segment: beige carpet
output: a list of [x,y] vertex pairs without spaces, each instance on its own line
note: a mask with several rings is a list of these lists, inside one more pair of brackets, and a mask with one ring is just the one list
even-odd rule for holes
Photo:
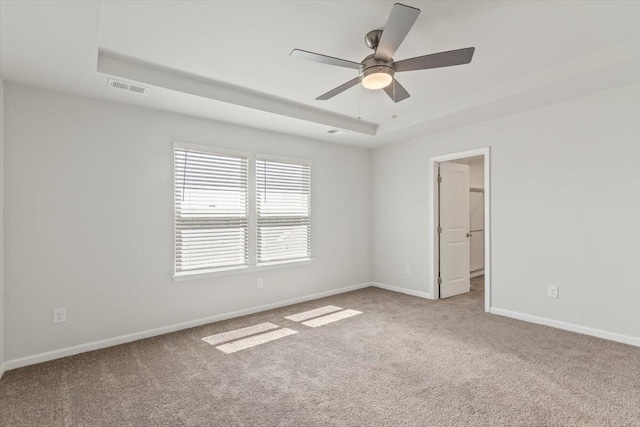
[[[640,349],[630,346],[487,314],[483,310],[482,282],[475,280],[472,293],[436,302],[374,288],[370,288],[123,345],[7,372],[0,382],[0,426],[367,426],[502,425],[554,426],[579,425],[609,426],[640,425]],[[253,325],[267,321],[299,332],[290,336],[227,355],[200,338]],[[363,312],[355,316],[312,329],[283,317],[330,304]]]

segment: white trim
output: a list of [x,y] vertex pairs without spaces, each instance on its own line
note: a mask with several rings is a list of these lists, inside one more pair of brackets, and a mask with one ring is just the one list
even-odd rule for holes
[[255,153],[256,160],[263,160],[297,165],[312,166],[312,161],[307,159],[303,159],[287,157],[275,155],[266,154],[262,153]]
[[[247,194],[248,208],[247,214],[248,224],[248,264],[244,265],[196,271],[171,272],[171,276],[176,282],[202,279],[246,273],[310,264],[313,259],[313,248],[309,258],[279,261],[267,263],[257,263],[257,232],[256,187],[256,160],[262,160],[309,166],[311,178],[312,161],[305,159],[300,159],[252,152],[231,150],[208,145],[190,143],[173,140],[173,150],[178,149],[198,151],[215,155],[240,157],[246,159],[248,164],[247,174],[248,190]],[[175,199],[176,189],[174,175],[172,202],[174,206],[173,212],[174,270],[176,261],[176,247],[175,243],[176,233],[176,218]]]
[[224,276],[238,274],[258,272],[260,271],[307,265],[312,264],[313,258],[305,259],[290,261],[284,261],[260,264],[251,266],[243,266],[227,268],[198,271],[187,271],[173,274],[172,277],[177,282],[204,279],[214,277]]
[[173,141],[173,148],[203,152],[215,155],[228,156],[234,156],[246,158],[248,159],[252,154],[249,152],[240,151],[222,148],[215,146],[206,145],[190,143],[178,141]]
[[6,370],[6,365],[5,363],[1,363],[0,366],[0,379],[1,379]]
[[432,294],[424,292],[408,289],[382,283],[376,282],[371,282],[371,286],[391,291],[405,294],[422,298],[429,299],[433,299]]
[[494,307],[491,307],[490,313],[519,320],[573,332],[605,339],[635,346],[640,348],[640,337],[635,337],[611,332],[579,325],[564,322],[522,313],[512,311]]
[[491,209],[490,154],[490,147],[485,147],[433,157],[429,159],[429,174],[431,181],[429,199],[429,226],[430,232],[428,238],[432,254],[429,258],[429,263],[432,273],[430,287],[432,299],[439,299],[439,291],[437,283],[438,275],[438,248],[437,229],[438,207],[437,163],[454,160],[482,155],[484,162],[484,227],[485,261],[484,265],[485,285],[485,311],[490,313],[491,305]]
[[103,49],[98,49],[97,62],[97,72],[116,77],[149,85],[163,88],[269,113],[317,124],[323,129],[337,128],[366,135],[375,136],[378,129],[377,124],[350,116],[334,113],[327,110],[259,92],[235,85],[210,79],[137,59]]
[[209,317],[153,329],[92,342],[50,351],[7,361],[2,365],[6,371],[48,361],[130,342],[216,322],[269,310],[351,291],[372,286],[370,282],[364,283],[327,291],[277,302],[221,314]]
[[484,269],[479,269],[479,270],[471,272],[470,275],[471,278],[473,278],[481,276],[485,274]]

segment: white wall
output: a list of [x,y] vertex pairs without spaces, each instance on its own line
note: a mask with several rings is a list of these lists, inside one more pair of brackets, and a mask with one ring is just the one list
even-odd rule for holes
[[[492,306],[498,308],[638,338],[640,333],[640,86],[637,83],[426,137],[375,149],[372,160],[373,258],[373,281],[429,293],[429,216],[428,202],[430,182],[427,163],[430,157],[491,145],[492,269],[493,273]],[[546,297],[548,284],[559,285],[559,300]],[[411,275],[403,274],[405,264],[411,264]]]
[[468,163],[470,167],[470,186],[476,188],[484,188],[484,160],[483,156],[480,156],[472,158]]
[[[428,292],[428,163],[429,157],[488,145],[492,146],[493,306],[640,338],[640,85],[634,84],[442,133],[369,151],[4,83],[4,143],[4,279],[5,361],[71,346],[364,283],[372,280],[419,292]],[[302,158],[313,160],[313,264],[306,266],[177,283],[170,278],[172,266],[172,140]],[[58,325],[51,324],[51,309],[66,306],[68,322]],[[560,299],[546,297],[546,284],[560,285]],[[265,288],[256,289],[256,277],[265,277]],[[411,265],[411,275],[403,274],[405,264]]]
[[[484,210],[484,194],[479,192],[470,192],[469,196],[470,200],[470,227],[472,235],[470,239],[470,270],[474,272],[474,277],[484,273]],[[468,159],[468,163],[470,170],[470,187],[484,189],[484,156],[478,156]]]
[[[99,101],[6,83],[5,134],[5,227],[6,360],[11,360],[43,352],[350,286],[370,281],[370,167],[371,151],[240,127],[124,105]],[[312,160],[312,251],[315,261],[310,265],[176,283],[170,277],[173,264],[173,140]],[[67,307],[67,323],[52,325],[52,308]],[[264,288],[257,289],[256,278],[264,277]]]

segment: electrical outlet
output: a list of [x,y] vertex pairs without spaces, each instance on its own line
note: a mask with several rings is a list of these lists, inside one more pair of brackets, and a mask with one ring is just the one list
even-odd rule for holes
[[405,265],[404,272],[405,270],[405,274],[410,274],[410,265]]
[[558,286],[552,285],[548,285],[548,297],[553,298],[558,298]]
[[263,288],[264,284],[264,279],[262,278],[258,278],[257,281],[257,287],[259,288]]
[[64,308],[53,309],[53,322],[54,324],[66,322],[66,309]]

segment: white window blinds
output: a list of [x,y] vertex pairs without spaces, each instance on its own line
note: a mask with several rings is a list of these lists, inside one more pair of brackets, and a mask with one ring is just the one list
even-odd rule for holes
[[248,260],[248,161],[246,157],[223,155],[177,148],[175,148],[175,273],[247,265]]
[[277,261],[292,260],[310,257],[310,227],[311,223],[310,210],[310,165],[278,162],[257,158],[256,163],[256,176],[257,240],[257,263],[265,263]]

